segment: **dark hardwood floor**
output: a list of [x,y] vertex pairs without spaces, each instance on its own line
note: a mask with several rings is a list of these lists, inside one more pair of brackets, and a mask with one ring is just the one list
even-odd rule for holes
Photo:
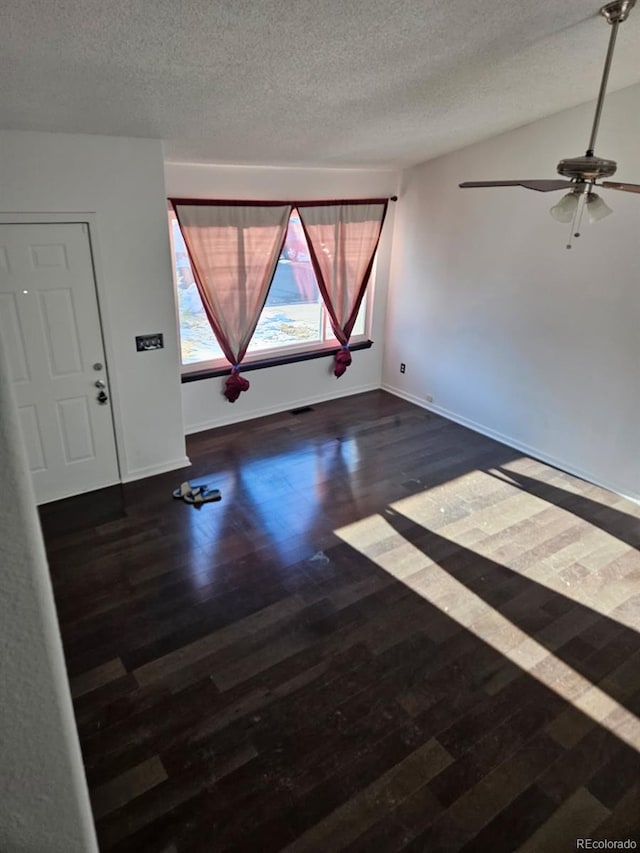
[[[125,516],[73,532],[48,528],[46,538],[75,709],[101,849],[115,853],[199,853],[292,851],[465,851],[573,851],[578,838],[640,841],[640,507],[385,393],[373,392],[190,437],[187,448],[194,467],[125,486]],[[221,488],[222,500],[197,509],[171,498],[171,491],[185,478]]]

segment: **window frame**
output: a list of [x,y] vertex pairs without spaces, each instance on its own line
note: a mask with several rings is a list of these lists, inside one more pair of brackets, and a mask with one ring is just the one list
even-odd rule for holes
[[[251,370],[283,364],[293,363],[333,355],[340,349],[340,344],[335,337],[327,338],[327,332],[332,333],[328,312],[321,298],[320,304],[324,340],[311,343],[307,342],[288,344],[247,353],[242,361],[241,370]],[[230,373],[231,367],[224,356],[214,359],[203,360],[186,364],[182,360],[182,344],[181,319],[178,292],[177,269],[172,220],[176,219],[175,213],[169,203],[168,210],[168,227],[170,243],[171,266],[176,317],[182,383],[198,379],[224,375]],[[373,343],[370,339],[370,332],[372,325],[377,259],[377,251],[364,297],[364,328],[362,333],[352,335],[349,342],[350,349],[355,350],[369,348]],[[293,204],[290,216],[298,209]]]

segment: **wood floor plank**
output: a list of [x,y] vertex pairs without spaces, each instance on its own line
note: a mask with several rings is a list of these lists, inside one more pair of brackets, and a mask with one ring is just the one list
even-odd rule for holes
[[547,820],[555,810],[556,804],[541,792],[536,786],[532,785],[516,798],[495,818],[491,821],[469,842],[462,847],[462,853],[485,853],[489,850],[493,853],[511,853],[519,848],[520,844],[526,840],[539,825]]
[[148,790],[166,780],[168,776],[160,759],[156,756],[143,763],[134,767],[107,783],[92,791],[92,805],[95,818],[98,819],[114,811]]
[[520,853],[537,853],[541,850],[550,853],[561,853],[567,849],[567,839],[590,838],[591,831],[604,822],[610,812],[584,788],[580,788],[555,811],[553,815],[522,844],[519,849]]
[[76,699],[127,674],[126,670],[120,658],[115,658],[80,675],[74,677],[70,681],[72,696]]
[[394,807],[420,788],[454,760],[436,740],[430,740],[351,799],[285,848],[286,853],[323,853],[328,850],[339,851],[365,831],[380,818],[380,814]]
[[637,844],[638,830],[638,812],[640,801],[640,784],[637,780],[628,789],[616,805],[612,808],[611,813],[600,822],[592,833],[593,838],[597,840],[635,840]]
[[534,783],[538,776],[558,754],[559,747],[543,735],[539,735],[486,775],[460,797],[445,811],[432,820],[430,814],[425,818],[419,809],[413,809],[409,819],[399,816],[406,827],[412,840],[402,848],[412,853],[435,850],[460,850],[473,839],[499,815],[512,804],[515,799]]
[[206,636],[136,669],[133,674],[140,685],[148,684],[188,664],[228,646],[267,625],[279,621],[304,608],[305,602],[296,595],[286,599],[281,600],[259,612],[214,633]]

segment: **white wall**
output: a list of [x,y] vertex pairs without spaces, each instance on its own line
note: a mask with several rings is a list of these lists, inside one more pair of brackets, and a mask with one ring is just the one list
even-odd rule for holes
[[[134,479],[186,464],[179,379],[177,335],[167,227],[162,148],[159,141],[96,136],[0,131],[0,214],[50,214],[93,215],[92,242],[95,251],[101,312],[106,340],[111,396],[114,407],[119,458],[123,480]],[[135,334],[163,332],[165,340],[165,350],[137,354],[135,347]]]
[[[302,405],[380,387],[388,273],[395,204],[390,203],[379,249],[374,291],[375,295],[371,335],[374,345],[371,349],[353,352],[353,364],[339,380],[332,375],[333,358],[326,358],[249,372],[245,374],[252,387],[231,405],[222,395],[223,377],[186,383],[182,386],[185,427],[188,433],[288,409]],[[379,197],[390,196],[397,191],[399,172],[391,171],[217,166],[168,162],[165,167],[166,190],[170,197],[290,200]]]
[[[640,497],[640,461],[638,429],[640,418],[640,310],[639,263],[640,196],[620,192],[602,191],[615,213],[600,223],[585,227],[573,250],[565,250],[569,228],[554,221],[547,211],[562,195],[538,193],[518,188],[459,189],[456,184],[465,180],[553,177],[559,159],[584,154],[594,108],[592,104],[565,112],[406,171],[397,212],[386,333],[383,387],[429,407],[427,396],[433,396],[433,408],[476,429],[629,496]],[[616,178],[640,184],[640,86],[608,95],[596,154],[619,162]],[[399,362],[407,363],[406,375],[399,374]]]
[[46,561],[24,449],[19,431],[17,414],[0,342],[0,469],[2,476],[0,501],[0,850],[9,853],[89,853],[97,850],[89,802]]

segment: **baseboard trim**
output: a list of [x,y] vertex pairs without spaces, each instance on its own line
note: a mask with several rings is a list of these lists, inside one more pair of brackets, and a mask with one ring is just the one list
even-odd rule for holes
[[325,394],[291,400],[285,406],[281,403],[244,413],[240,416],[230,413],[228,417],[223,416],[212,420],[191,425],[187,427],[186,434],[190,435],[228,425],[284,412],[300,407],[347,397],[374,390],[379,390],[380,386],[376,383],[370,383],[350,389],[341,392],[329,392]]
[[590,472],[576,468],[536,447],[530,446],[511,437],[503,434],[452,411],[429,402],[418,396],[384,382],[381,387],[385,391],[454,422],[495,440],[525,454],[599,487],[603,488],[635,503],[640,503],[640,494],[627,493],[615,484],[601,480]]
[[68,492],[66,490],[61,493],[54,496],[49,496],[45,498],[36,500],[36,505],[39,507],[44,507],[50,504],[87,494],[88,493],[94,492],[120,485],[121,480],[112,480],[100,485],[82,489],[80,491],[76,490]]
[[191,466],[191,460],[186,456],[168,462],[133,470],[127,473],[122,475],[122,482],[127,483],[179,469]]

